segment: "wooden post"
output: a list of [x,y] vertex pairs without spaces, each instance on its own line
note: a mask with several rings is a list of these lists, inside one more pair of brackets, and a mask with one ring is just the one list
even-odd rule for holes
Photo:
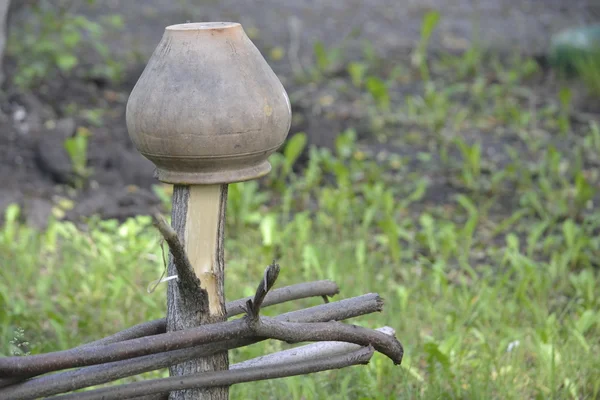
[[[274,73],[238,23],[209,22],[181,24],[167,27],[163,37],[132,92],[127,105],[127,124],[130,137],[139,151],[156,165],[158,180],[175,185],[173,193],[172,225],[181,240],[204,293],[198,296],[185,291],[180,280],[169,281],[167,331],[173,331],[225,320],[224,275],[224,231],[228,184],[258,178],[268,173],[271,167],[267,159],[285,140],[291,124],[291,107],[285,90]],[[169,369],[172,377],[228,368],[228,356],[224,353],[179,364]],[[222,400],[228,398],[228,387],[199,390],[184,390],[171,393],[170,399],[201,399]],[[172,256],[169,262],[169,275],[176,275]],[[208,298],[208,304],[197,299]]]
[[[201,286],[208,293],[208,312],[203,308],[203,304],[181,298],[176,284],[169,284],[167,298],[168,311],[167,320],[167,331],[181,330],[207,323],[225,321],[224,272],[224,251],[223,244],[227,190],[228,185],[175,185],[173,193],[172,224],[182,241],[191,264],[200,280]],[[228,361],[227,352],[210,357],[194,360],[171,367],[170,372],[172,376],[193,374],[204,371],[228,369]],[[200,389],[178,392],[171,395],[171,399],[227,399],[227,388],[216,388],[209,391]],[[177,274],[172,256],[169,261],[168,272],[169,276]]]

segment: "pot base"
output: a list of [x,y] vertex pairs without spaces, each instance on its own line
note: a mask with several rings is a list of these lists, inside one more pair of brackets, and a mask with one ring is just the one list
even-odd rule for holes
[[266,160],[255,165],[230,170],[206,171],[201,172],[171,171],[157,168],[158,180],[164,183],[182,185],[206,185],[232,183],[257,179],[266,175],[271,171],[271,164]]

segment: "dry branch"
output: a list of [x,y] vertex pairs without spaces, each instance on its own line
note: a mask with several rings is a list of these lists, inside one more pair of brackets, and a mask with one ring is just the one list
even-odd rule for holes
[[403,348],[400,342],[394,337],[381,332],[351,324],[345,324],[335,321],[319,323],[301,323],[281,322],[268,318],[261,317],[256,321],[248,321],[253,335],[265,338],[281,340],[288,343],[311,342],[338,341],[357,344],[363,346],[371,345],[379,352],[385,355],[389,358],[397,365],[401,363],[403,356]]
[[389,336],[361,327],[333,322],[317,323],[299,323],[281,322],[268,318],[260,318],[255,313],[259,310],[249,303],[252,313],[239,320],[203,325],[198,327],[115,343],[107,345],[68,350],[25,357],[9,357],[0,359],[0,374],[7,377],[43,373],[49,370],[57,370],[98,364],[128,359],[137,357],[234,339],[257,337],[277,339],[288,342],[319,341],[343,341],[363,345],[373,344],[376,350],[386,355],[398,365],[402,360],[402,348],[399,342],[391,342]]
[[244,318],[232,321],[203,325],[198,327],[104,345],[48,353],[23,357],[8,357],[0,359],[0,376],[13,377],[21,375],[37,375],[52,371],[98,364],[128,359],[156,353],[192,347],[203,344],[223,341],[231,339],[250,336],[248,332],[247,324]]
[[[394,336],[353,325],[347,325],[327,319],[317,322],[306,323],[285,321],[285,315],[276,319],[259,317],[260,308],[279,273],[279,266],[274,263],[265,270],[264,278],[258,286],[254,298],[246,302],[246,317],[237,320],[204,325],[199,327],[104,345],[86,347],[60,352],[24,357],[15,357],[0,359],[0,372],[26,370],[30,373],[42,373],[40,368],[68,368],[110,361],[106,364],[32,380],[0,390],[0,394],[16,399],[27,399],[40,396],[54,394],[98,384],[99,378],[105,382],[131,375],[132,365],[139,368],[141,362],[170,353],[175,353],[174,349],[181,349],[187,357],[191,357],[195,346],[203,343],[204,356],[225,351],[235,345],[252,343],[258,338],[272,338],[289,342],[318,341],[341,341],[374,348],[386,355],[397,365],[401,362],[403,354],[402,346]],[[144,386],[141,393],[135,392],[135,385],[125,387],[114,387],[99,390],[99,396],[117,389],[119,398],[153,395],[163,391],[147,391],[149,387]],[[170,387],[174,390],[202,387],[193,379],[194,386],[181,387],[182,377],[172,377],[173,381],[161,380],[158,387]],[[206,372],[215,375],[215,379],[230,379],[232,371]],[[295,367],[298,363],[277,364],[276,370],[283,371]],[[375,307],[381,309],[381,301],[375,301]],[[170,366],[176,362],[172,356],[168,361]],[[128,395],[126,390],[134,390],[135,395]],[[154,362],[151,369],[161,368]],[[264,367],[253,367],[253,369],[264,371]],[[114,376],[118,368],[120,377]],[[247,368],[237,370],[248,372]],[[105,380],[111,374],[113,379]],[[319,306],[324,308],[332,303]],[[343,311],[343,306],[335,309]]]
[[275,283],[280,271],[280,266],[274,262],[265,269],[264,276],[257,288],[253,299],[247,301],[245,309],[248,316],[252,319],[258,318],[261,306],[266,296]]
[[[325,296],[333,296],[339,293],[339,289],[335,282],[327,280],[323,280],[292,285],[270,291],[264,299],[262,307],[270,306],[290,301],[312,297]],[[77,347],[79,348],[108,344],[142,337],[165,333],[166,331],[166,319],[164,318],[139,324],[104,338]],[[245,313],[244,309],[247,301],[252,299],[252,296],[228,302],[226,306],[228,318]]]
[[201,288],[201,283],[192,266],[189,259],[176,231],[171,227],[160,213],[153,213],[153,224],[159,231],[167,243],[174,260],[174,264],[178,275],[177,283],[184,292],[188,294],[192,294],[201,296],[201,300],[205,303],[205,306],[208,310],[208,296],[207,291]]
[[[22,400],[31,399],[63,393],[109,382],[126,377],[167,367],[191,359],[253,344],[265,340],[261,338],[251,338],[247,339],[235,339],[224,342],[216,343],[151,355],[128,360],[103,364],[31,379],[0,390],[0,398],[9,398],[15,400]],[[329,303],[287,313],[275,317],[274,321],[301,322],[307,323],[343,320],[381,311],[383,306],[383,300],[376,294],[369,294],[361,296]]]
[[81,393],[75,393],[57,397],[62,400],[74,399],[89,400],[127,399],[184,389],[229,386],[239,383],[302,375],[328,370],[337,369],[359,364],[367,364],[373,355],[373,348],[369,346],[349,354],[339,355],[325,359],[315,359],[295,364],[281,365],[276,365],[268,367],[258,367],[224,371],[210,372],[193,375],[172,377],[145,381],[94,390]]
[[[37,375],[52,371],[70,368],[87,366],[132,358],[210,343],[218,342],[236,338],[246,338],[252,336],[265,336],[255,334],[245,318],[232,321],[203,325],[198,327],[109,344],[79,348],[24,357],[6,357],[0,359],[0,375],[7,377],[26,376]],[[256,318],[253,313],[252,318]]]
[[21,378],[8,378],[4,379],[0,379],[0,388],[1,388],[15,384],[21,381],[23,379]]
[[[255,367],[264,367],[279,364],[295,363],[318,358],[328,357],[336,355],[345,354],[358,350],[362,346],[345,342],[333,341],[331,342],[322,342],[312,343],[307,345],[299,346],[262,356],[250,359],[230,366],[230,369],[237,369]],[[383,327],[375,330],[391,336],[395,336],[395,330],[390,327]]]

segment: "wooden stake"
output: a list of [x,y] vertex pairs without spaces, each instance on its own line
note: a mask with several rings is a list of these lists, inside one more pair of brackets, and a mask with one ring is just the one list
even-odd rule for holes
[[[175,185],[173,192],[172,226],[180,237],[192,266],[201,283],[201,287],[208,293],[208,307],[184,296],[180,296],[177,279],[168,283],[168,300],[167,331],[180,330],[208,323],[212,323],[226,320],[224,290],[224,249],[223,245],[225,218],[228,184],[220,185]],[[227,352],[204,358],[200,358],[170,367],[171,376],[189,375],[206,371],[228,370],[228,357]],[[224,400],[228,398],[228,387],[218,387],[207,389],[190,389],[171,393],[170,400],[195,400],[199,399],[214,400]],[[169,259],[168,275],[177,274],[173,261]]]

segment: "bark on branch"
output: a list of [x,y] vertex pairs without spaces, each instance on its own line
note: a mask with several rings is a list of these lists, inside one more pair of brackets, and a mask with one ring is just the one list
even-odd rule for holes
[[0,372],[10,377],[26,374],[40,374],[50,365],[54,365],[56,369],[63,369],[86,366],[117,361],[205,344],[225,341],[231,339],[257,337],[277,339],[291,343],[307,341],[343,341],[363,345],[373,345],[376,350],[386,355],[397,365],[401,362],[403,354],[402,345],[396,340],[379,332],[353,325],[345,325],[337,322],[315,323],[300,323],[280,322],[267,318],[259,318],[260,306],[266,295],[277,279],[280,268],[276,263],[266,267],[264,278],[258,286],[253,300],[248,300],[246,317],[234,321],[213,323],[183,330],[120,342],[102,346],[89,347],[25,357],[11,357],[0,359]]
[[184,297],[196,300],[204,311],[208,312],[209,303],[207,291],[201,287],[201,283],[192,266],[176,231],[170,226],[162,215],[158,213],[153,213],[153,223],[165,240],[173,257],[174,264],[178,275],[177,283]]
[[[266,339],[263,338],[250,338],[246,339],[235,339],[223,342],[193,347],[188,349],[176,350],[128,360],[103,364],[31,379],[0,390],[0,396],[16,400],[22,400],[31,399],[63,393],[109,382],[126,377],[167,367],[187,360],[253,344]],[[273,320],[292,322],[322,322],[343,320],[381,311],[383,307],[383,300],[376,294],[368,294],[362,296],[324,304],[279,315]]]
[[0,359],[0,376],[11,377],[22,375],[36,375],[52,371],[98,364],[128,359],[173,350],[188,348],[203,344],[218,342],[241,337],[248,337],[247,324],[243,318],[232,321],[203,325],[198,327],[104,345],[48,353],[23,357],[8,357]]
[[[100,363],[105,364],[32,380],[0,390],[0,395],[16,399],[26,399],[55,394],[103,383],[148,370],[169,366],[186,359],[215,354],[237,346],[244,345],[263,339],[272,338],[292,343],[308,341],[329,342],[333,341],[371,347],[388,356],[396,364],[400,364],[403,356],[403,347],[394,336],[353,325],[342,324],[334,320],[344,316],[344,307],[338,306],[344,301],[311,308],[331,311],[332,304],[338,313],[334,318],[325,318],[319,314],[321,322],[315,322],[315,316],[306,316],[309,309],[283,315],[275,319],[260,317],[260,308],[274,284],[279,273],[279,266],[274,263],[266,268],[263,279],[258,286],[254,297],[246,302],[246,317],[237,320],[204,325],[198,327],[103,345],[84,347],[65,351],[25,357],[12,357],[0,359],[0,373],[20,373],[41,374],[47,368],[63,369]],[[143,385],[141,392],[134,386],[108,388],[88,393],[104,396],[113,393],[120,398],[154,395],[174,390],[213,387],[214,379],[229,383],[215,385],[224,387],[237,382],[233,371],[205,372],[214,378],[208,387],[196,380],[196,375],[174,377],[155,383],[160,390],[150,391],[148,385]],[[273,368],[281,373],[292,370],[298,365],[297,361],[270,367],[253,368],[257,374],[267,368]],[[375,295],[374,311],[380,310],[382,305],[380,299]],[[290,315],[295,317],[309,322],[290,322]],[[188,387],[181,382],[183,378],[190,379]],[[322,368],[323,364],[314,362],[314,368]],[[165,365],[155,360],[166,355],[170,356],[161,360]],[[254,381],[263,375],[252,375]],[[246,372],[252,369],[235,369]]]
[[[270,306],[290,301],[312,297],[328,296],[333,296],[339,293],[339,289],[335,282],[327,280],[323,280],[292,285],[270,291],[264,300],[262,307]],[[136,338],[164,333],[166,332],[166,319],[164,318],[139,324],[104,338],[77,347],[79,348],[88,347],[99,345],[103,345]],[[226,303],[227,317],[229,318],[244,313],[246,304],[252,297],[247,297]]]
[[[323,280],[292,285],[269,291],[263,302],[262,307],[266,307],[290,301],[312,297],[324,297],[333,296],[339,293],[339,289],[335,282],[327,280]],[[104,338],[76,347],[77,348],[91,347],[99,345],[103,345],[136,338],[164,333],[166,332],[166,319],[163,318],[139,324]],[[247,301],[253,298],[250,296],[245,298],[232,301],[227,303],[227,318],[239,315],[245,312],[245,308]],[[18,378],[0,379],[0,388],[15,384],[32,376],[23,376]]]
[[[360,349],[361,345],[357,345],[350,343],[333,341],[331,342],[320,342],[299,346],[247,360],[230,366],[230,369],[237,369],[255,367],[263,367],[280,364],[295,363],[318,358],[323,358],[342,354],[346,354]],[[391,336],[395,336],[395,330],[390,327],[383,327],[375,330]]]
[[275,365],[267,367],[257,367],[224,371],[208,372],[193,375],[172,377],[128,384],[89,391],[81,393],[75,393],[57,397],[57,399],[65,400],[74,399],[89,400],[128,399],[186,389],[228,386],[239,383],[302,375],[328,370],[337,369],[359,364],[367,364],[375,351],[369,346],[348,354],[337,355],[326,359],[315,359],[294,364],[280,365]]
[[257,288],[253,299],[247,301],[246,306],[246,313],[250,319],[254,319],[258,318],[261,306],[266,296],[275,283],[280,271],[280,266],[274,262],[265,269],[264,276]]
[[24,357],[7,357],[0,360],[0,375],[11,377],[26,374],[40,374],[46,372],[50,366],[56,370],[93,365],[129,359],[142,356],[198,346],[204,344],[255,337],[276,339],[290,343],[306,341],[343,341],[363,345],[373,344],[378,351],[386,355],[397,364],[402,360],[402,348],[399,342],[391,340],[388,335],[354,325],[347,325],[335,322],[315,323],[302,323],[282,322],[269,318],[251,316],[232,321],[210,324],[188,329],[100,346],[48,353]]

